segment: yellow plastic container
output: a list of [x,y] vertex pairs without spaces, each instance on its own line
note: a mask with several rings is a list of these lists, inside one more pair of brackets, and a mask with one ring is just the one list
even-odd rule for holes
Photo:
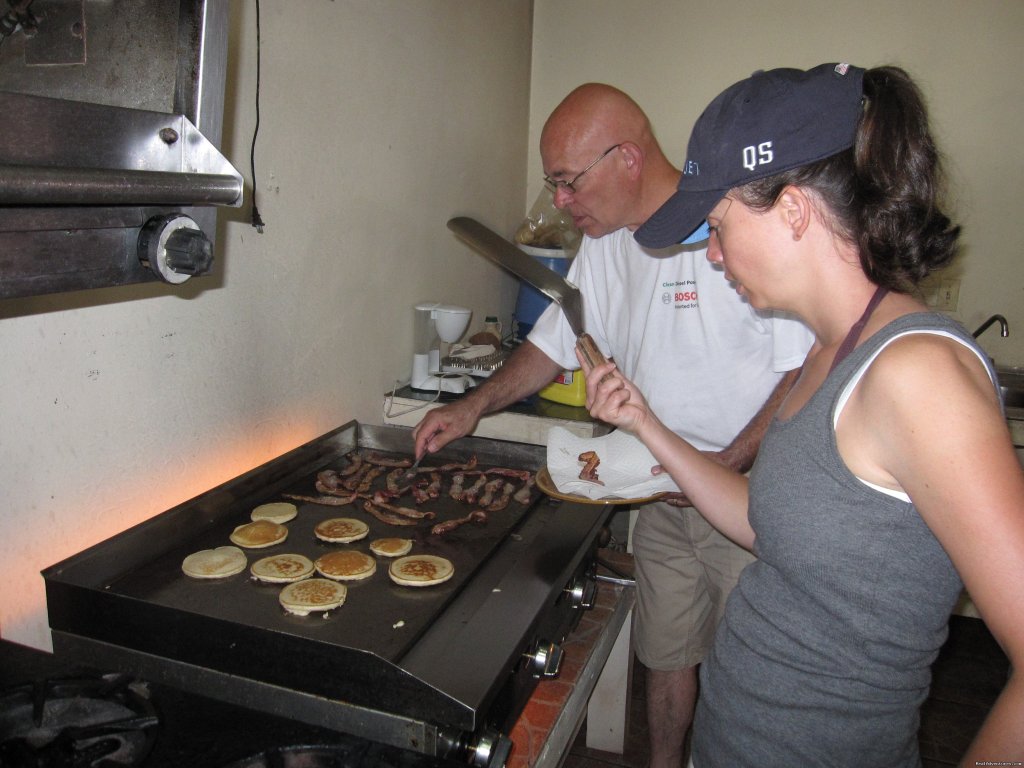
[[556,376],[554,380],[539,391],[539,396],[548,400],[572,406],[584,406],[586,401],[585,377],[582,370],[563,370]]

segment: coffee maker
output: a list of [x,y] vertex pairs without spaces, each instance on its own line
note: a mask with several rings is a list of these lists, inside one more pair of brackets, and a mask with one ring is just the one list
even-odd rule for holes
[[469,375],[445,373],[441,371],[441,344],[450,345],[460,339],[468,328],[472,312],[466,308],[434,302],[425,302],[416,305],[414,315],[414,353],[410,387],[415,390],[434,392],[464,393],[467,388],[475,385]]

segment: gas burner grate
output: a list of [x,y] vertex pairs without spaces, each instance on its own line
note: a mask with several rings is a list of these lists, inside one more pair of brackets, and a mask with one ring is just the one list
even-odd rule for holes
[[140,766],[154,745],[159,720],[145,686],[126,675],[112,674],[94,677],[49,679],[16,686],[0,693],[0,764],[6,768],[76,768]]

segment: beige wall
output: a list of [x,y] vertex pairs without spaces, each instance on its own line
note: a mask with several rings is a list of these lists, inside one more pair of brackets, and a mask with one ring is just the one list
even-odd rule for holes
[[[141,286],[0,302],[0,585],[0,634],[7,639],[48,647],[41,569],[353,418],[379,424],[383,392],[410,373],[412,306],[423,299],[465,304],[481,317],[496,310],[507,323],[515,300],[515,282],[455,241],[443,224],[453,215],[471,215],[510,235],[540,189],[539,126],[554,104],[580,81],[603,80],[624,87],[648,110],[671,157],[680,163],[690,126],[702,107],[722,88],[760,66],[807,66],[841,57],[866,66],[894,60],[917,73],[931,99],[940,136],[951,157],[967,243],[959,314],[970,327],[996,310],[1010,318],[1011,339],[985,338],[994,355],[1024,361],[1022,234],[1016,224],[1016,184],[1024,169],[1017,133],[1022,103],[1017,50],[1024,25],[1024,3],[981,0],[863,3],[637,0],[263,0],[261,126],[257,147],[258,203],[268,228],[259,236],[247,223],[248,208],[225,211],[219,229],[217,275],[178,289]],[[237,0],[231,5],[233,26],[224,150],[248,177],[255,94],[255,3]]]
[[917,77],[930,102],[934,125],[951,173],[956,212],[964,228],[962,258],[950,271],[962,277],[957,318],[972,330],[995,311],[1009,319],[1011,336],[1005,340],[989,330],[981,340],[997,361],[1024,364],[1024,229],[1020,225],[1020,186],[1024,173],[1024,144],[1019,133],[1024,120],[1024,80],[1020,75],[1020,47],[1024,34],[1024,2],[999,0],[872,0],[854,3],[825,0],[714,0],[644,0],[628,3],[617,0],[536,0],[532,85],[528,198],[540,188],[540,160],[536,147],[543,120],[565,93],[584,81],[604,81],[628,91],[647,111],[671,160],[680,165],[692,124],[709,101],[725,87],[759,69],[787,66],[806,68],[823,62],[842,60],[868,67],[895,62]]
[[[411,371],[413,304],[430,299],[470,306],[479,328],[487,312],[511,313],[515,281],[456,241],[444,224],[452,215],[469,214],[510,235],[523,214],[532,10],[529,0],[492,2],[380,0],[262,0],[261,123],[257,147],[258,203],[267,228],[260,236],[247,224],[248,208],[221,212],[217,275],[175,290],[152,285],[0,302],[0,523],[0,634],[39,647],[49,646],[41,569],[353,418],[380,424],[383,393]],[[248,178],[255,96],[255,3],[234,1],[224,152]]]

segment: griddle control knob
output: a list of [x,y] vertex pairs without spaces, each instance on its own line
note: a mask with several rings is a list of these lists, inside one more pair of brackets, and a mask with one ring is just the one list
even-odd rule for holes
[[597,581],[588,574],[579,574],[568,586],[565,591],[569,597],[572,608],[583,610],[588,610],[594,607],[597,591]]
[[562,656],[562,650],[559,644],[541,640],[536,643],[534,650],[526,655],[535,677],[553,678],[559,675]]
[[198,225],[188,216],[177,214],[151,218],[140,231],[138,245],[140,261],[147,266],[166,282],[179,285],[192,276],[206,273],[211,269],[213,261],[213,245]]
[[504,735],[491,727],[485,727],[483,731],[475,736],[469,745],[469,752],[466,762],[478,768],[504,768],[511,753],[513,743]]

